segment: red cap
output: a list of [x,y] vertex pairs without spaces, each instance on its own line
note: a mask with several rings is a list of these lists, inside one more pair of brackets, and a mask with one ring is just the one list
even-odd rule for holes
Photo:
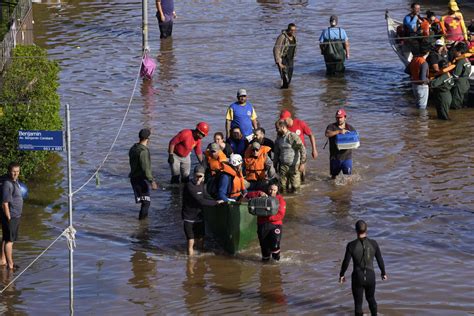
[[292,117],[291,113],[287,110],[282,110],[280,116],[280,120],[284,120],[288,118],[291,118]]
[[344,109],[339,109],[336,113],[336,118],[344,117],[348,116],[347,115]]
[[209,127],[207,123],[205,122],[201,122],[197,124],[196,129],[200,132],[206,136],[207,136],[209,131]]

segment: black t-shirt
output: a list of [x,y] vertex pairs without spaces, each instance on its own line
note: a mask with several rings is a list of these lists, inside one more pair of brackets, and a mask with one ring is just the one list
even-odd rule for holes
[[[336,140],[336,136],[332,136],[334,137],[329,137],[330,153],[330,159],[347,160],[352,159],[352,151],[351,149],[343,150],[339,150],[337,149]],[[333,131],[342,130],[338,125],[337,123],[333,123],[328,125],[326,130],[329,131]],[[347,123],[345,125],[345,129],[349,131],[355,131],[355,130],[352,126]]]
[[447,56],[443,56],[440,54],[436,52],[432,51],[433,52],[430,52],[427,58],[427,63],[431,69],[434,64],[438,64],[442,59],[447,60]]

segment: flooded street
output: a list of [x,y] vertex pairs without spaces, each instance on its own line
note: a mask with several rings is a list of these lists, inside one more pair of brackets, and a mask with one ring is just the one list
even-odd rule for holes
[[[235,314],[283,314],[345,315],[354,313],[350,284],[338,285],[338,275],[346,243],[354,238],[353,225],[358,218],[368,221],[369,233],[381,246],[389,281],[378,280],[376,296],[381,315],[465,315],[474,312],[474,169],[472,108],[450,112],[452,121],[438,121],[433,106],[426,114],[418,111],[402,65],[388,43],[384,11],[401,20],[408,11],[410,1],[263,1],[185,0],[174,3],[178,15],[171,39],[160,43],[154,1],[149,1],[150,48],[158,64],[152,83],[139,80],[128,116],[114,150],[100,172],[100,186],[94,180],[75,195],[74,205],[77,246],[75,253],[75,308],[78,315]],[[275,139],[274,123],[281,109],[288,109],[309,124],[318,142],[319,158],[308,162],[309,176],[300,194],[287,196],[287,215],[284,222],[281,263],[262,265],[258,243],[233,258],[209,241],[209,251],[190,260],[186,255],[179,193],[168,185],[170,174],[166,160],[168,141],[182,128],[193,128],[197,121],[208,121],[212,133],[224,130],[226,107],[234,101],[237,89],[245,87],[268,137]],[[62,104],[70,103],[72,123],[73,189],[78,189],[102,161],[119,128],[133,90],[140,63],[141,39],[141,1],[106,2],[86,0],[34,5],[35,44],[48,49],[51,58],[59,61],[61,68],[59,92]],[[1,297],[0,312],[6,315],[63,315],[68,313],[68,252],[65,240],[59,242]],[[16,261],[23,269],[67,226],[65,152],[42,182],[30,185],[31,198],[26,205],[15,250]],[[154,172],[162,187],[153,193],[149,219],[138,223],[138,211],[128,179],[128,152],[143,125],[153,129],[150,146]],[[354,152],[354,182],[329,180],[329,153],[324,132],[339,107],[345,107],[349,121],[361,134],[361,147]],[[339,25],[346,29],[351,43],[351,55],[344,78],[327,78],[317,42],[331,14],[339,15]],[[291,89],[280,91],[278,72],[271,53],[278,33],[292,21],[298,26],[298,49]],[[446,1],[422,2],[422,12],[429,8],[442,15]],[[474,17],[474,8],[460,5],[467,22]],[[11,277],[2,271],[2,283],[7,284]],[[212,137],[203,139],[207,146]]]

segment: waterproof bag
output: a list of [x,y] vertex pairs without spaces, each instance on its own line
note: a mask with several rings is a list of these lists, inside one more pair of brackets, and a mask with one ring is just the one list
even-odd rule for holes
[[257,216],[264,216],[264,217],[273,215],[277,214],[279,207],[279,203],[277,198],[273,197],[257,197],[259,198],[254,198],[248,201],[248,210],[250,214]]
[[360,145],[359,135],[358,132],[354,131],[349,131],[344,134],[337,134],[336,137],[336,145],[339,151],[340,150],[355,149],[359,147]]
[[148,51],[146,51],[143,57],[142,62],[140,73],[141,77],[142,77],[148,80],[151,80],[154,72],[156,68],[156,63],[153,58],[150,57]]

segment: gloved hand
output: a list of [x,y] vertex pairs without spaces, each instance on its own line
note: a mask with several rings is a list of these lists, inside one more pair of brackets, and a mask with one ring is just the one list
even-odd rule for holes
[[173,154],[169,154],[168,161],[169,164],[173,164],[174,162],[174,155]]

